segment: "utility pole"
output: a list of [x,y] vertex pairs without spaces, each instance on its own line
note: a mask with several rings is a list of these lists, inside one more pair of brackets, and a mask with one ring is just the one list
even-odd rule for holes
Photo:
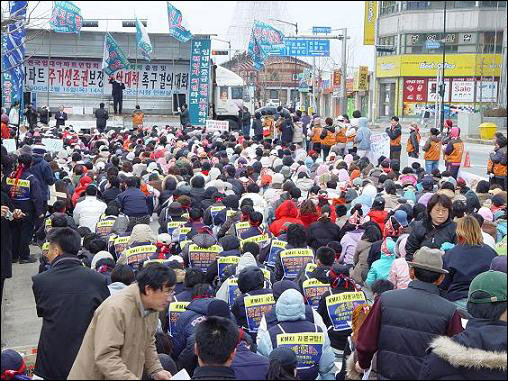
[[444,126],[444,119],[445,109],[444,111],[445,101],[444,97],[445,93],[445,69],[446,47],[446,19],[447,3],[445,0],[444,4],[443,15],[443,39],[442,44],[443,42],[442,59],[442,74],[441,83],[439,91],[442,101],[442,106],[440,116],[440,130],[442,133]]
[[346,46],[347,40],[347,28],[343,28],[342,47],[342,67],[343,81],[342,86],[343,90],[342,107],[342,114],[348,113],[347,112],[347,105],[348,101],[347,96],[347,56],[346,58],[347,52]]

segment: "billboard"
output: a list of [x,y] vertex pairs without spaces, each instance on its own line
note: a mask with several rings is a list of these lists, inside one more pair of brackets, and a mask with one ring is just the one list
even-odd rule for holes
[[363,45],[375,45],[375,29],[377,17],[377,1],[365,1],[364,29],[364,40]]

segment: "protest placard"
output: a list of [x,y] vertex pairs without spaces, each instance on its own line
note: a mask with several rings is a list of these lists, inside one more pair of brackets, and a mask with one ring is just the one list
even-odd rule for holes
[[220,133],[224,132],[229,131],[229,123],[228,121],[210,120],[206,120],[206,132],[208,133],[212,133],[216,131],[220,132]]
[[63,150],[63,139],[43,138],[41,141],[42,143],[45,147],[48,152],[59,152]]

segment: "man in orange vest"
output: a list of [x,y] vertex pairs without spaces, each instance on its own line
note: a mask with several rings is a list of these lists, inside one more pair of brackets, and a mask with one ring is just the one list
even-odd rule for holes
[[399,123],[399,119],[397,116],[393,116],[391,120],[391,127],[387,128],[386,132],[390,139],[390,160],[398,160],[400,164],[401,148],[401,143],[402,129]]
[[421,136],[419,130],[419,128],[416,122],[411,122],[410,127],[410,135],[408,140],[406,149],[409,157],[413,158],[417,158],[419,157],[419,153]]
[[441,149],[441,140],[438,136],[439,134],[439,130],[435,128],[431,128],[430,132],[430,136],[423,147],[426,173],[430,175],[434,170],[439,168],[439,164]]
[[450,131],[450,139],[445,149],[445,156],[446,170],[449,171],[454,178],[457,179],[464,151],[464,144],[460,138],[460,129],[457,127],[452,127]]
[[488,162],[487,167],[487,172],[489,176],[490,185],[497,184],[501,185],[504,191],[508,190],[507,183],[507,138],[501,133],[496,133],[496,143],[494,151],[490,153]]

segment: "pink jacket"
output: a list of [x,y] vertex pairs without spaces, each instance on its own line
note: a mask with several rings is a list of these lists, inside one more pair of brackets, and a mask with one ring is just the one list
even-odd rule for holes
[[407,241],[408,235],[404,234],[397,239],[396,247],[395,251],[397,259],[393,263],[389,275],[388,280],[394,284],[395,289],[403,289],[407,288],[411,280],[409,276],[409,267],[405,258],[406,254],[405,247]]

